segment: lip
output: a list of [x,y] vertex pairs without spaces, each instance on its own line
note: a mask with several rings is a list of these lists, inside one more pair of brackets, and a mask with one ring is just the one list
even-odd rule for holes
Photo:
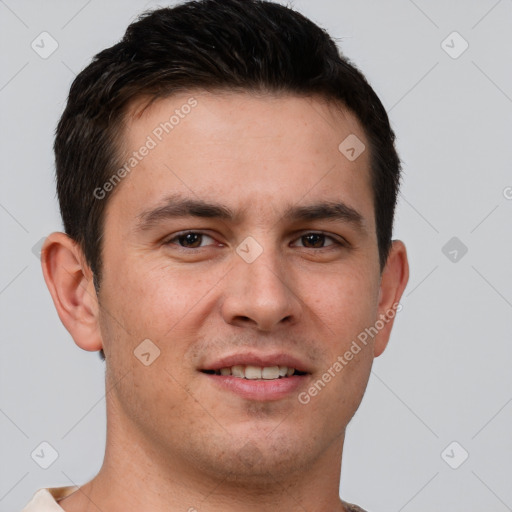
[[288,377],[272,380],[251,380],[237,377],[209,374],[203,373],[204,377],[209,379],[212,384],[222,390],[234,393],[247,400],[264,401],[272,401],[282,399],[288,397],[293,393],[295,395],[300,387],[304,386],[311,376],[309,374],[303,375],[293,375]]
[[239,365],[245,366],[249,365],[261,367],[286,366],[308,374],[312,373],[312,369],[304,362],[292,355],[283,353],[263,354],[252,351],[253,352],[240,353],[228,355],[217,359],[210,363],[206,363],[200,370],[219,370],[223,368]]
[[[199,371],[218,389],[236,394],[244,399],[259,401],[272,401],[289,397],[292,393],[296,394],[298,389],[306,384],[311,377],[312,370],[310,366],[296,356],[280,352],[264,354],[253,351],[223,356],[210,363],[206,363]],[[204,373],[204,370],[219,370],[223,368],[231,367],[237,365],[245,366],[249,365],[261,367],[286,366],[304,373],[304,375],[294,375],[283,378],[268,380],[253,380],[230,376]]]

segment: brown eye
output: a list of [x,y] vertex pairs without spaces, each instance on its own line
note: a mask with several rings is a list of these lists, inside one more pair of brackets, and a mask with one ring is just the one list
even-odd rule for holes
[[182,248],[193,249],[204,247],[207,245],[211,245],[214,241],[213,238],[205,234],[198,232],[186,232],[177,235],[167,241],[165,245],[177,245]]
[[198,233],[187,233],[187,234],[179,236],[177,239],[180,245],[184,247],[192,248],[196,248],[200,246],[202,241],[202,235]]
[[301,242],[300,246],[307,248],[319,249],[336,244],[341,245],[341,243],[333,239],[333,237],[326,235],[322,233],[316,233],[312,232],[301,236],[298,240]]

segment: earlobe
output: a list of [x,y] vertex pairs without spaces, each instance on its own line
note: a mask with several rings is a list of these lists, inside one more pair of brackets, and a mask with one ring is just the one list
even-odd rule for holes
[[404,243],[398,240],[394,240],[385,267],[382,273],[379,293],[378,316],[382,326],[375,338],[374,349],[374,356],[377,357],[382,354],[388,343],[395,317],[400,309],[399,303],[408,281],[409,275],[409,269],[406,249]]
[[44,244],[41,253],[41,262],[44,278],[51,295],[60,319],[79,347],[88,351],[98,351],[103,347],[99,327],[98,316],[99,306],[90,268],[86,263],[81,250],[77,243],[63,233],[57,232],[49,235]]

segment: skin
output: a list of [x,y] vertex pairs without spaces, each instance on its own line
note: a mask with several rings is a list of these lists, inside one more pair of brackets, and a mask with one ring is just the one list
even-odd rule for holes
[[[398,303],[409,278],[405,244],[395,240],[384,271],[380,273],[369,166],[369,150],[350,162],[337,148],[350,133],[368,145],[363,130],[353,114],[317,98],[198,91],[156,101],[145,111],[139,101],[131,107],[124,134],[126,156],[139,148],[156,127],[193,95],[198,104],[118,185],[107,206],[103,242],[103,279],[98,297],[95,292],[91,272],[78,246],[61,232],[50,235],[43,249],[43,273],[61,320],[81,349],[106,351],[107,441],[105,460],[98,476],[59,503],[68,512],[102,509],[111,512],[189,510],[207,511],[346,510],[339,496],[340,470],[345,429],[359,405],[366,388],[373,360],[384,351],[392,328],[392,318],[307,405],[297,398],[347,351],[358,335]],[[306,362],[310,371],[302,388],[279,400],[260,401],[248,399],[217,387],[199,370],[217,357],[253,348],[263,352],[286,352]],[[142,213],[162,204],[170,197],[220,203],[234,212],[234,220],[191,216],[164,219],[143,230],[137,228]],[[306,206],[324,201],[342,202],[362,215],[360,225],[340,219],[291,220],[283,215],[288,207]],[[133,354],[135,347],[148,338],[160,349],[160,356],[147,367]],[[251,264],[244,261],[235,250],[250,235],[264,250]],[[208,236],[193,238],[196,249],[175,236],[188,229]],[[311,237],[311,231],[327,236]]]

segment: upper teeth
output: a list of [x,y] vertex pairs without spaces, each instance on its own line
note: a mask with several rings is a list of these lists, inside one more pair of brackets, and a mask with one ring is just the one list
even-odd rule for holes
[[244,366],[240,365],[234,365],[236,366],[222,368],[216,372],[217,374],[226,375],[253,380],[260,379],[270,380],[293,375],[296,369],[283,366],[260,367],[249,365]]

